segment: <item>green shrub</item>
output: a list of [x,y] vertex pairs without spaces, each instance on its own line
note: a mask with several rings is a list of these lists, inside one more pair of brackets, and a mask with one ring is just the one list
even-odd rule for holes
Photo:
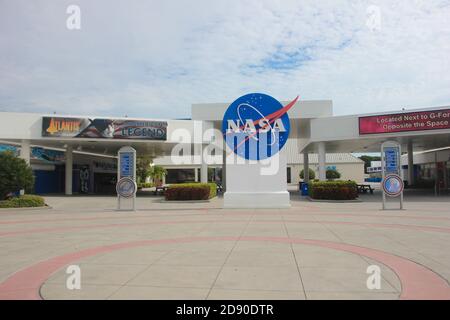
[[165,193],[165,200],[207,200],[216,196],[217,187],[215,183],[184,183],[180,184],[174,184],[169,186]]
[[18,197],[14,197],[10,199],[6,200],[0,201],[0,208],[12,208],[33,207],[41,207],[45,205],[44,197],[43,199],[42,197],[35,195],[25,195]]
[[[310,169],[308,170],[309,172],[309,179],[311,180],[315,179],[315,174],[314,170]],[[302,169],[300,173],[300,178],[303,179],[304,179],[304,169]]]
[[34,178],[33,173],[31,167],[27,164],[25,160],[17,157],[11,152],[6,151],[0,153],[0,200],[6,199],[7,195],[10,193],[14,193],[22,189],[28,191],[32,189],[34,184]]
[[327,170],[326,171],[326,179],[331,180],[338,179],[342,176],[341,175],[337,170],[333,169],[329,169]]
[[309,196],[314,199],[335,200],[352,200],[358,197],[357,185],[355,181],[344,181],[339,180],[335,181],[327,181],[311,182],[309,185]]
[[154,187],[154,184],[150,182],[141,182],[137,184],[139,190],[140,189],[145,188],[149,188]]

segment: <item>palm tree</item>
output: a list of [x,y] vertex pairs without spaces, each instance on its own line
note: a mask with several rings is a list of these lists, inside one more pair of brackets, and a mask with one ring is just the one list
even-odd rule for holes
[[138,156],[136,160],[136,174],[138,182],[146,182],[146,178],[149,176],[151,168],[152,162],[152,158],[148,156]]
[[157,165],[152,165],[154,166],[151,166],[149,171],[149,175],[152,179],[156,186],[157,185],[158,186],[162,184],[162,180],[167,173],[167,171],[166,169],[162,167]]

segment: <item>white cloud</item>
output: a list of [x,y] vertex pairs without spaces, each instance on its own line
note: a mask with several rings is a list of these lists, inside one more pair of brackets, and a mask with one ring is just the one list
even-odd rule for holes
[[[450,24],[450,5],[449,1],[309,1],[218,1],[131,1],[81,0],[63,1],[39,0],[31,2],[2,0],[0,6],[0,110],[112,115],[173,118],[190,116],[190,103],[230,101],[247,92],[266,92],[281,100],[289,100],[298,94],[304,99],[333,99],[336,114],[378,111],[421,106],[448,105],[450,100]],[[79,4],[82,14],[82,28],[79,32],[66,30],[66,9],[69,4]],[[379,6],[381,15],[379,31],[371,31],[366,25],[369,5]]]

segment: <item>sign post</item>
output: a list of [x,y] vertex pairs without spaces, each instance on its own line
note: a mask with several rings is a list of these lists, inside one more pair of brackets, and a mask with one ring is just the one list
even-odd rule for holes
[[403,178],[403,174],[401,168],[401,147],[399,143],[394,141],[387,141],[382,144],[381,148],[382,182],[383,196],[382,194],[383,200],[382,209],[386,210],[387,197],[399,198],[400,205],[400,209],[403,209],[403,191],[404,187]]
[[[116,189],[118,197],[118,206],[117,210],[124,211],[135,211],[135,204],[137,187],[136,182],[136,151],[133,147],[126,146],[119,149],[118,154],[118,180],[116,185]],[[131,205],[129,204],[131,199]]]

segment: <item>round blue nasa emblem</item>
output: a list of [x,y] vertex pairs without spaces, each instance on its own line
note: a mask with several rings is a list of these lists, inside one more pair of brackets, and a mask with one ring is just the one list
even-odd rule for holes
[[384,179],[383,184],[382,182],[383,189],[386,195],[394,197],[397,196],[403,191],[404,187],[403,181],[401,177],[399,175],[395,174],[388,174]]
[[285,144],[288,138],[290,130],[289,118],[287,112],[295,103],[298,97],[284,107],[278,100],[268,95],[259,93],[253,93],[242,96],[233,102],[228,108],[224,115],[222,125],[222,132],[228,146],[238,155],[249,160],[260,160],[269,158],[279,152]]
[[116,190],[118,194],[119,195],[125,198],[128,198],[133,197],[137,190],[137,186],[135,182],[132,178],[128,177],[124,177],[120,179],[119,179],[116,185]]

